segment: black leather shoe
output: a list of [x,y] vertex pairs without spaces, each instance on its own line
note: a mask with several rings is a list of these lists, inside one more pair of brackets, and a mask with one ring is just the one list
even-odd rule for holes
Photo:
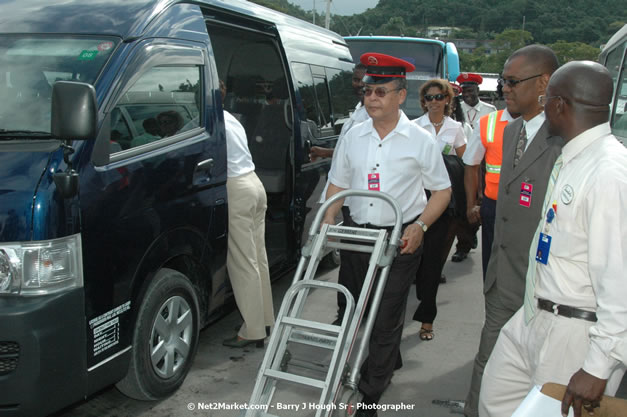
[[473,237],[472,245],[471,248],[473,249],[477,249],[478,245],[478,239],[476,233]]
[[373,409],[373,410],[358,409],[355,414],[355,417],[377,417],[377,411]]
[[377,417],[377,412],[376,408],[370,408],[368,407],[378,404],[365,394],[361,402],[360,401],[362,407],[358,408],[355,414],[355,417]]
[[443,284],[447,282],[446,276],[443,274],[442,274],[439,281],[440,284]]
[[234,337],[224,340],[222,344],[224,346],[236,348],[243,348],[254,343],[257,348],[264,348],[264,339],[243,339],[236,335]]
[[458,251],[451,257],[452,262],[460,262],[467,258],[468,254],[466,252]]

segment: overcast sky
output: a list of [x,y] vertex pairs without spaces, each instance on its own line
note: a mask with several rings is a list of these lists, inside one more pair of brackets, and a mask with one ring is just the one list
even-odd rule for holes
[[[331,13],[341,15],[351,15],[361,13],[370,8],[374,8],[377,4],[379,0],[332,0],[331,5]],[[289,0],[287,1],[298,6],[307,11],[311,11],[314,7],[314,1],[315,3],[315,7],[318,13],[324,15],[326,12],[326,0]]]

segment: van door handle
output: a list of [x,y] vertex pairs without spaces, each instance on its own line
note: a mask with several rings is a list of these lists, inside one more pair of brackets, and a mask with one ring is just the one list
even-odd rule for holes
[[201,186],[210,182],[212,177],[211,170],[214,165],[214,158],[210,158],[205,160],[198,163],[194,171],[193,182],[193,186]]
[[213,158],[210,158],[205,160],[198,163],[196,169],[198,171],[210,171],[213,166],[214,166],[214,162]]

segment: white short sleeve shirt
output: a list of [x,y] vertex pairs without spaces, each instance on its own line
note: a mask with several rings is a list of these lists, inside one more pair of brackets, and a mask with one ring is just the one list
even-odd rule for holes
[[248,173],[254,171],[255,167],[248,146],[246,133],[243,127],[237,119],[227,111],[224,112],[227,148],[227,177],[237,177]]
[[441,152],[446,155],[454,155],[457,148],[466,145],[466,136],[462,124],[454,120],[447,116],[445,116],[443,120],[444,122],[437,134],[429,118],[428,114],[425,114],[418,119],[414,119],[413,122],[426,130],[434,136]]
[[[369,173],[378,176],[378,183],[380,191],[388,193],[399,202],[403,212],[403,223],[414,219],[422,213],[427,204],[424,189],[441,190],[450,187],[450,181],[438,146],[433,136],[429,132],[413,123],[400,110],[400,118],[396,128],[381,140],[370,119],[356,126],[349,131],[340,145],[335,151],[334,163],[329,175],[330,182],[342,189],[369,190]],[[354,222],[361,224],[369,223],[381,226],[392,226],[395,220],[392,208],[383,200],[352,196],[348,205]]]

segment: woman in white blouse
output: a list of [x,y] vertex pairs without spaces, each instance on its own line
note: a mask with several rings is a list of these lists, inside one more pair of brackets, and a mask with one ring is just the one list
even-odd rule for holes
[[[436,296],[445,261],[451,248],[454,237],[451,227],[453,218],[449,209],[433,224],[425,234],[421,264],[416,277],[416,291],[420,304],[414,315],[413,319],[422,323],[419,335],[421,340],[432,340],[434,336],[433,329],[433,323],[437,313],[436,302]],[[462,124],[450,118],[451,108],[454,93],[448,81],[441,79],[432,79],[423,84],[420,90],[421,105],[426,114],[412,121],[430,132],[434,137],[443,155],[456,155],[461,158],[466,148],[466,137]]]

